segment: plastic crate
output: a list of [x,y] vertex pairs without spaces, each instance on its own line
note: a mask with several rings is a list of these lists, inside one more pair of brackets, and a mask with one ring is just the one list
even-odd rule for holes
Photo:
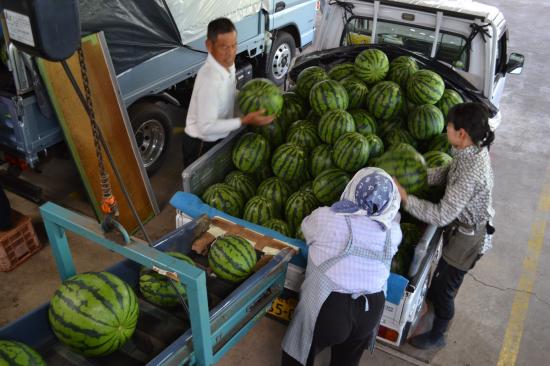
[[39,250],[41,249],[42,245],[37,237],[30,218],[12,209],[11,218],[14,227],[5,231],[0,231],[0,271],[5,272],[12,270]]

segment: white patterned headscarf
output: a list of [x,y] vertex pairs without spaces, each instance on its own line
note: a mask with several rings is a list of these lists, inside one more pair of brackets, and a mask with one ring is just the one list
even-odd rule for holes
[[397,187],[390,176],[383,169],[372,167],[367,167],[358,171],[348,184],[341,196],[340,200],[331,206],[331,210],[339,215],[355,215],[366,216],[382,225],[385,231],[392,226],[391,224],[398,212],[400,205],[401,198]]

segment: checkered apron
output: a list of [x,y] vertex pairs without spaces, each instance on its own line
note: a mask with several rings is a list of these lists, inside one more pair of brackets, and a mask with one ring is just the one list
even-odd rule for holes
[[[288,328],[283,340],[282,345],[283,350],[302,364],[306,364],[313,338],[316,321],[321,308],[328,296],[334,291],[339,288],[325,273],[334,265],[347,256],[356,256],[381,261],[390,269],[392,256],[391,249],[391,229],[387,229],[385,244],[383,251],[375,251],[363,248],[356,247],[353,242],[353,236],[350,219],[346,216],[346,220],[349,236],[346,247],[341,254],[325,261],[318,266],[314,265],[313,261],[309,260],[306,271],[306,277],[301,287],[300,300],[294,312],[293,318]],[[368,311],[368,302],[365,296],[366,306],[365,311]],[[349,295],[355,298],[361,295]]]

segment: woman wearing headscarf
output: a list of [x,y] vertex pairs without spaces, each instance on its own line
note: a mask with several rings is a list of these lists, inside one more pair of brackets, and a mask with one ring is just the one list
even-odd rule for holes
[[282,365],[313,365],[315,356],[326,347],[332,347],[331,365],[357,365],[363,352],[374,338],[384,307],[386,286],[392,258],[397,251],[402,235],[399,223],[400,194],[395,184],[387,173],[377,168],[364,168],[355,174],[338,201],[330,207],[320,207],[303,220],[301,227],[308,247],[308,261],[305,280],[301,287],[300,300],[283,341]]

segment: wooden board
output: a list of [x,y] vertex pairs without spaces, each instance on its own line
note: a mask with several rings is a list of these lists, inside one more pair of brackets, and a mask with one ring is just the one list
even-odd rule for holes
[[[112,64],[103,34],[98,33],[83,37],[82,42],[95,116],[119,170],[126,188],[142,221],[150,220],[159,210],[147,175],[141,161],[127,113],[120,96]],[[102,218],[100,206],[102,195],[100,184],[100,175],[90,120],[60,62],[55,62],[39,59],[37,61],[42,78],[46,86],[57,116],[97,217]],[[138,225],[123,194],[118,181],[105,154],[103,153],[105,165],[109,175],[113,193],[119,203],[120,223],[130,232],[136,231]],[[78,55],[76,52],[67,62],[84,95],[81,71]]]

